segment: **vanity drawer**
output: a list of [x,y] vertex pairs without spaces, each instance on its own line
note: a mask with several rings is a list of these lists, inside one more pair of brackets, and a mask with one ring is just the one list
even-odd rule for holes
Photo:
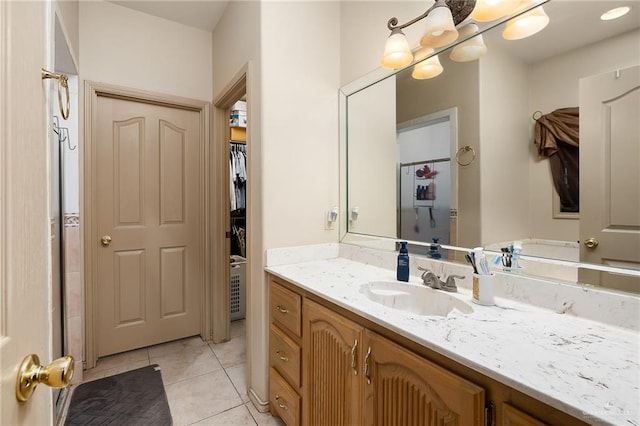
[[299,396],[278,373],[275,369],[270,368],[270,387],[269,396],[271,412],[279,417],[289,426],[300,425],[300,411],[301,403]]
[[271,365],[275,369],[293,385],[298,388],[300,387],[300,371],[301,347],[288,337],[276,326],[272,324],[270,328],[270,344],[269,342]]
[[301,297],[295,293],[278,284],[273,280],[271,281],[270,302],[270,316],[272,321],[278,324],[284,329],[289,331],[299,338],[301,335]]

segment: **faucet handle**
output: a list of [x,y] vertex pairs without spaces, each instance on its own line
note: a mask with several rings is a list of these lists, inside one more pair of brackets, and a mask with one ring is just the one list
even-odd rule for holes
[[446,281],[443,286],[444,290],[452,292],[456,292],[457,291],[457,287],[455,279],[457,278],[460,279],[464,279],[465,277],[466,276],[454,275],[449,275],[446,280]]
[[442,289],[444,284],[434,272],[427,270],[424,271],[421,277],[423,281],[423,283],[427,286],[437,290],[438,289]]

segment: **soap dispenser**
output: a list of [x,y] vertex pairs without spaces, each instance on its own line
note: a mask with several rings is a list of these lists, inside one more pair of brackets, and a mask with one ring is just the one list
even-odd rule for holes
[[428,257],[431,258],[435,259],[439,259],[442,257],[440,252],[439,237],[435,237],[433,238],[432,239],[432,243],[429,248]]
[[409,258],[407,246],[407,241],[401,241],[400,243],[401,245],[397,259],[397,280],[400,281],[408,282],[409,278]]

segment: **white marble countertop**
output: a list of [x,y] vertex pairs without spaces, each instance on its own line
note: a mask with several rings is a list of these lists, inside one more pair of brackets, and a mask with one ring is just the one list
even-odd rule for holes
[[[311,260],[298,263],[268,266],[267,271],[414,341],[588,423],[640,425],[640,337],[637,331],[612,326],[570,315],[566,315],[507,299],[496,298],[496,306],[488,307],[472,304],[475,311],[467,316],[455,310],[445,317],[417,315],[386,307],[368,299],[360,291],[361,285],[371,281],[382,280],[395,281],[395,271],[340,258],[322,260]],[[468,302],[472,301],[470,290],[459,287],[459,292],[452,295]],[[412,276],[410,281],[421,282]]]

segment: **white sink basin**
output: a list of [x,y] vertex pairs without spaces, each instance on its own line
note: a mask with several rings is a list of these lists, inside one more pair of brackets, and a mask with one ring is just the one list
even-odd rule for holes
[[469,303],[462,301],[446,292],[417,284],[408,283],[396,281],[374,281],[362,285],[360,291],[369,299],[384,306],[420,315],[435,316],[447,316],[454,308],[464,314],[470,314],[474,312],[473,306]]

